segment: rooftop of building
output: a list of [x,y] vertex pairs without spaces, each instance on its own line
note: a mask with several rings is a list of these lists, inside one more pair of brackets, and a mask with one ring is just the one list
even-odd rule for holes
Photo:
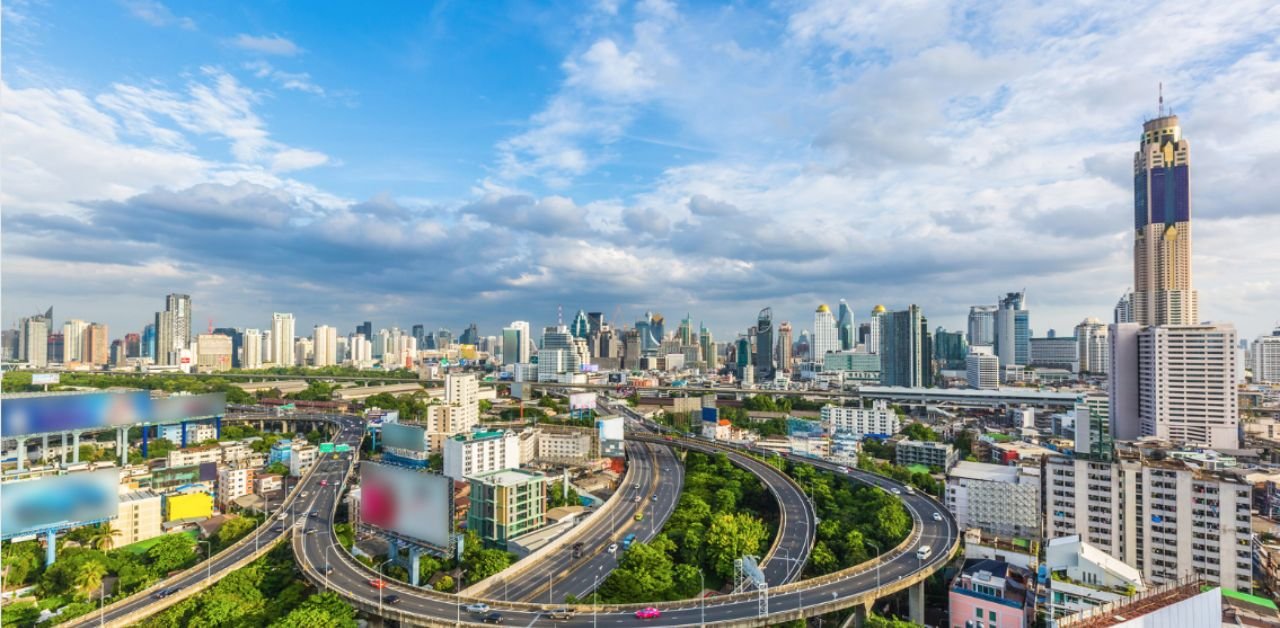
[[[1135,583],[1142,583],[1141,571],[1108,554],[1099,548],[1082,540],[1080,534],[1050,539],[1046,546],[1046,561],[1048,557],[1048,551],[1060,548],[1070,548],[1069,554],[1079,561],[1086,561],[1094,564],[1119,578]],[[1051,564],[1047,566],[1052,570],[1065,569],[1073,565],[1059,565]]]
[[953,444],[934,441],[921,441],[905,439],[898,442],[896,446],[920,447],[925,448],[940,449],[949,450],[953,448]]
[[526,483],[532,481],[543,480],[547,479],[544,475],[518,469],[503,469],[469,476],[470,479],[482,482],[486,484],[505,486],[514,486]]
[[995,559],[976,558],[966,559],[964,565],[953,582],[952,590],[964,591],[968,594],[983,595],[975,591],[961,586],[966,578],[970,581],[991,586],[1001,590],[1000,598],[1020,608],[1025,606],[1027,599],[1027,586],[1032,580],[1032,575],[1029,570]]
[[468,433],[462,433],[451,437],[454,441],[462,442],[486,440],[501,437],[508,433],[515,434],[507,430],[484,430]]
[[121,502],[142,500],[149,499],[157,499],[161,497],[160,493],[147,489],[143,489],[139,490],[133,490],[119,494],[119,499]]
[[1115,602],[1097,606],[1077,614],[1059,619],[1057,628],[1104,628],[1131,623],[1139,625],[1135,620],[1159,610],[1191,599],[1200,595],[1213,593],[1218,589],[1204,587],[1201,582],[1192,580],[1161,586],[1145,593]]
[[948,473],[948,478],[959,478],[988,481],[1012,483],[1017,483],[1020,472],[1032,475],[1039,475],[1039,468],[1034,468],[965,461],[959,461]]

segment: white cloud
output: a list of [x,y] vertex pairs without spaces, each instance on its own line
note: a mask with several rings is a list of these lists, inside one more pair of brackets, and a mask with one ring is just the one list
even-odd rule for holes
[[257,78],[267,78],[283,89],[305,92],[319,96],[325,96],[326,92],[323,88],[313,82],[310,75],[304,72],[289,72],[278,69],[266,61],[259,60],[246,63],[244,67],[252,71]]
[[285,172],[306,169],[326,164],[329,160],[328,156],[320,152],[298,149],[286,149],[273,154],[271,164],[271,170],[275,172]]
[[582,88],[608,98],[632,98],[639,96],[655,84],[638,51],[622,53],[615,42],[609,39],[602,39],[593,44],[579,59],[566,61],[564,67],[567,74],[566,85]]
[[164,27],[175,25],[185,30],[196,30],[196,24],[194,20],[188,17],[176,16],[168,7],[158,0],[120,0],[125,8],[135,17],[153,26]]
[[277,34],[262,36],[254,36],[247,34],[240,34],[231,41],[233,46],[245,50],[262,54],[282,56],[294,56],[302,52],[301,48],[292,41]]

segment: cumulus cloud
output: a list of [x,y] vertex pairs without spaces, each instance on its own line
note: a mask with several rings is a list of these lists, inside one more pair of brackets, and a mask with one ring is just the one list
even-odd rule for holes
[[283,56],[295,56],[303,51],[295,42],[276,34],[261,36],[255,36],[247,34],[240,34],[230,41],[234,47],[251,52],[268,55]]
[[188,17],[177,16],[165,5],[157,0],[122,0],[123,6],[135,17],[153,26],[162,27],[174,25],[186,30],[196,30],[196,25],[194,20]]

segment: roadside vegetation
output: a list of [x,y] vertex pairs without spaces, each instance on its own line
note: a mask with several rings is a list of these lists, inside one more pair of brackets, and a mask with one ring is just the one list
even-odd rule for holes
[[806,566],[805,577],[811,577],[831,573],[863,562],[898,545],[910,532],[912,521],[901,501],[896,497],[880,489],[852,482],[838,474],[816,468],[807,464],[790,462],[787,471],[801,486],[814,503],[819,521],[815,543],[810,559]]

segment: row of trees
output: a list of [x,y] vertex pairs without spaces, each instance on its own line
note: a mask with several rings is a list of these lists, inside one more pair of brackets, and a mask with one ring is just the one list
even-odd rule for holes
[[685,462],[686,470],[684,488],[679,503],[664,527],[664,532],[648,543],[634,543],[620,559],[619,566],[600,587],[601,600],[620,603],[682,599],[697,595],[704,575],[712,586],[732,577],[734,560],[744,555],[761,555],[766,549],[776,531],[777,505],[761,482],[748,471],[735,467],[724,454],[710,455],[689,451]]
[[[232,385],[231,381],[220,377],[204,378],[189,376],[174,376],[152,377],[124,373],[95,374],[72,372],[65,372],[60,375],[60,384],[49,387],[51,391],[84,387],[95,388],[120,387],[173,392],[188,392],[194,394],[216,392],[226,392],[228,403],[237,404],[246,404],[255,402],[254,397],[238,387]],[[3,374],[0,386],[5,393],[43,390],[43,386],[31,385],[32,371],[8,371]]]
[[879,489],[851,482],[836,474],[806,464],[790,462],[787,471],[801,486],[814,503],[819,521],[814,548],[806,568],[806,576],[817,576],[849,567],[865,561],[877,554],[877,550],[886,551],[901,542],[910,531],[912,520],[899,500]]

